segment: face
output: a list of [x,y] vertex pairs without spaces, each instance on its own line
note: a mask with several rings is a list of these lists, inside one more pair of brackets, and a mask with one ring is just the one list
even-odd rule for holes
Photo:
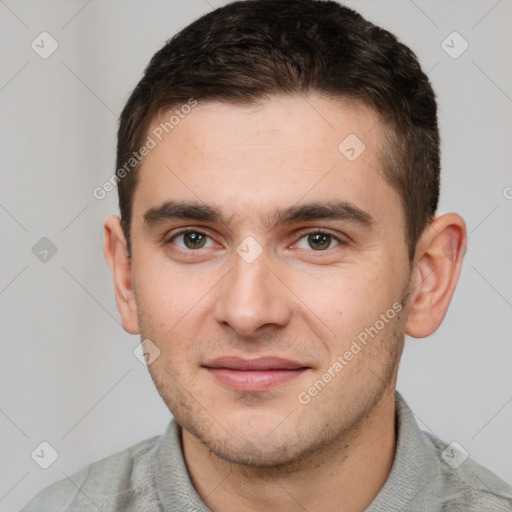
[[157,346],[161,354],[148,366],[159,392],[178,422],[214,453],[231,462],[274,465],[296,460],[334,441],[356,424],[392,386],[403,343],[403,303],[410,281],[404,217],[399,196],[383,179],[380,148],[383,127],[376,113],[362,105],[343,103],[323,98],[277,97],[252,107],[210,102],[198,105],[151,150],[143,164],[133,202],[131,275],[141,336]]

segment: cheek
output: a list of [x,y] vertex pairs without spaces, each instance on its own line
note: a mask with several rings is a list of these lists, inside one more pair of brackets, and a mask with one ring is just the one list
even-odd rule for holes
[[[340,358],[344,368],[337,379],[334,388],[346,386],[346,379],[354,383],[374,380],[376,375],[380,375],[384,368],[393,357],[391,349],[397,342],[397,323],[398,315],[396,309],[401,309],[401,279],[392,277],[392,272],[374,268],[350,273],[339,269],[336,275],[332,275],[322,287],[322,280],[316,279],[312,287],[302,287],[303,300],[330,329],[323,338],[325,362],[327,368]],[[305,290],[311,290],[308,295]]]
[[209,281],[196,273],[179,271],[175,266],[169,265],[169,260],[158,255],[148,257],[134,266],[133,276],[139,313],[143,320],[161,333],[180,323],[188,315],[193,315],[196,308],[212,286]]
[[137,284],[136,289],[136,298],[142,337],[150,339],[159,349],[166,366],[178,375],[185,367],[194,366],[201,355],[200,345],[193,342],[204,338],[204,327],[211,308],[211,292],[216,281],[213,276],[200,275],[196,272],[186,273],[167,268],[166,262],[158,261],[149,262],[147,258],[143,265],[138,266],[144,271],[134,272],[134,280]]
[[295,276],[296,282],[294,289],[302,304],[305,311],[310,310],[333,331],[337,338],[345,339],[352,336],[357,335],[358,331],[375,323],[380,314],[384,314],[400,297],[400,284],[398,279],[393,279],[390,272],[379,269],[376,265],[372,268],[360,267],[356,269],[339,268],[335,269],[324,276]]

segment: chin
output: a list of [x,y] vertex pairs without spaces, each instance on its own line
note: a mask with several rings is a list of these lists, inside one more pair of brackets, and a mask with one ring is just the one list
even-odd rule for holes
[[198,423],[196,415],[194,422],[189,414],[182,418],[175,417],[178,423],[218,458],[228,463],[262,469],[284,469],[288,470],[312,456],[335,439],[338,435],[328,426],[330,422],[323,422],[319,419],[311,424],[301,420],[292,413],[288,419],[284,413],[276,414],[274,410],[257,413],[246,409],[232,414],[221,414],[217,417],[223,418],[222,425],[204,417]]
[[257,438],[259,439],[248,440],[245,436],[237,439],[230,438],[218,439],[199,439],[211,452],[219,458],[227,462],[234,464],[259,468],[274,468],[288,465],[304,458],[304,448],[308,451],[308,447],[302,447],[298,445],[296,441],[290,439],[288,442]]

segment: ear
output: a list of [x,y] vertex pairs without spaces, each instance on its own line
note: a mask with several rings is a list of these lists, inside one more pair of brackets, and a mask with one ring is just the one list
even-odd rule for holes
[[437,217],[426,229],[418,241],[413,269],[411,287],[411,294],[409,300],[409,312],[406,324],[406,333],[411,336],[417,338],[427,337],[437,330],[445,316],[459,277],[467,242],[467,234],[464,220],[454,212]]
[[137,309],[134,292],[132,287],[131,272],[131,262],[128,254],[126,241],[119,217],[115,216],[109,216],[104,223],[104,254],[111,271],[114,283],[116,303],[121,316],[123,328],[128,332],[132,334],[139,334],[139,327]]

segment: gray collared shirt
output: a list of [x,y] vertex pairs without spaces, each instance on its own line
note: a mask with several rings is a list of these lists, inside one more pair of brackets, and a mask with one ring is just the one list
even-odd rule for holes
[[[154,437],[90,465],[67,479],[55,483],[38,494],[21,512],[85,511],[100,512],[210,512],[197,493],[189,477],[182,452],[180,427],[173,419],[163,436]],[[469,458],[455,445],[448,445],[431,435],[420,430],[411,411],[399,393],[396,392],[396,407],[397,445],[392,469],[385,484],[366,512],[432,512],[436,511],[457,512],[498,512],[512,511],[512,487],[491,472]]]

